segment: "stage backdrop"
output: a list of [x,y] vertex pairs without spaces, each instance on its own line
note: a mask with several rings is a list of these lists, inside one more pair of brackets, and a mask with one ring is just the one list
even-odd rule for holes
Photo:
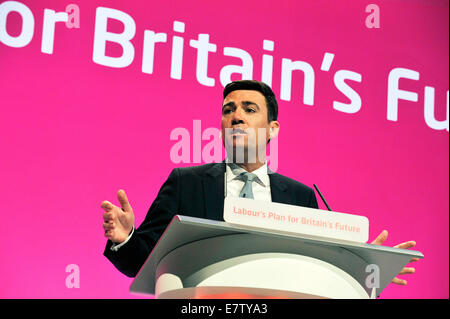
[[386,245],[392,246],[413,239],[426,259],[414,264],[416,274],[402,277],[408,280],[407,287],[391,285],[382,293],[381,298],[449,298],[449,124],[448,120],[449,82],[449,1],[334,1],[177,1],[22,0],[0,2],[0,187],[1,201],[0,298],[136,298],[128,292],[132,280],[115,269],[103,255],[106,240],[103,236],[101,202],[106,199],[118,204],[115,193],[122,188],[126,191],[136,214],[136,227],[142,222],[159,189],[173,168],[221,160],[223,156],[217,131],[220,127],[223,86],[231,80],[252,78],[270,83],[279,100],[280,135],[271,145],[269,165],[276,171],[311,186],[317,184],[334,211],[365,215],[370,221],[370,242],[384,229],[390,231]]

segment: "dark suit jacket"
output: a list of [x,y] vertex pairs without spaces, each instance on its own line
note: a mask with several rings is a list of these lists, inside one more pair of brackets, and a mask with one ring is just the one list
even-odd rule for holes
[[[116,252],[109,250],[113,243],[108,240],[104,254],[115,266],[118,270],[130,277],[135,277],[173,217],[177,215],[183,215],[209,219],[223,221],[224,193],[224,184],[225,162],[182,168],[175,168],[161,188],[155,200],[151,206],[144,221],[134,232],[129,241]],[[276,173],[269,173],[272,201],[282,203],[307,207],[318,208],[317,202],[314,191],[305,185],[294,180]]]

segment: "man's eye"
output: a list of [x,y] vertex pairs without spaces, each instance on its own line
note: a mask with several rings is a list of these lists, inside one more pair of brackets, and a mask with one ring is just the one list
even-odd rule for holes
[[251,108],[249,108],[248,107],[247,112],[253,113],[256,112],[255,109]]
[[232,111],[229,109],[224,109],[223,112],[223,114],[228,114]]

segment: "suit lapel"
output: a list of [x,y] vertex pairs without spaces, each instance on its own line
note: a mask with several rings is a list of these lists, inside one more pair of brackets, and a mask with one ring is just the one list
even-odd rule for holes
[[292,199],[289,194],[286,184],[282,182],[279,174],[275,173],[269,172],[270,183],[272,200],[274,202],[289,204],[292,204]]
[[223,221],[224,195],[224,183],[225,163],[221,162],[211,166],[206,172],[205,180],[203,178],[203,188],[205,196],[205,206],[206,218],[210,219]]

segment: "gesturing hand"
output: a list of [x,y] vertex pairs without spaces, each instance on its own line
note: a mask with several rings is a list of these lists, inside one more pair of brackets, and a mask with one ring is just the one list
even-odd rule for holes
[[[370,244],[378,245],[382,245],[386,240],[388,236],[388,232],[385,230],[381,231],[383,232]],[[417,242],[413,241],[408,241],[394,246],[394,248],[408,249],[415,246]],[[408,274],[412,274],[415,272],[415,268],[411,267],[404,267],[399,274],[399,275]],[[392,281],[392,283],[402,285],[406,285],[408,281],[395,277]],[[420,260],[417,258],[412,258],[409,262],[414,262]]]
[[121,206],[121,208],[114,205],[108,201],[103,201],[101,204],[102,209],[106,212],[103,214],[104,224],[103,222],[104,233],[105,237],[109,239],[115,243],[120,243],[126,240],[130,233],[134,225],[135,217],[131,206],[125,193],[125,191],[119,189],[117,196]]

